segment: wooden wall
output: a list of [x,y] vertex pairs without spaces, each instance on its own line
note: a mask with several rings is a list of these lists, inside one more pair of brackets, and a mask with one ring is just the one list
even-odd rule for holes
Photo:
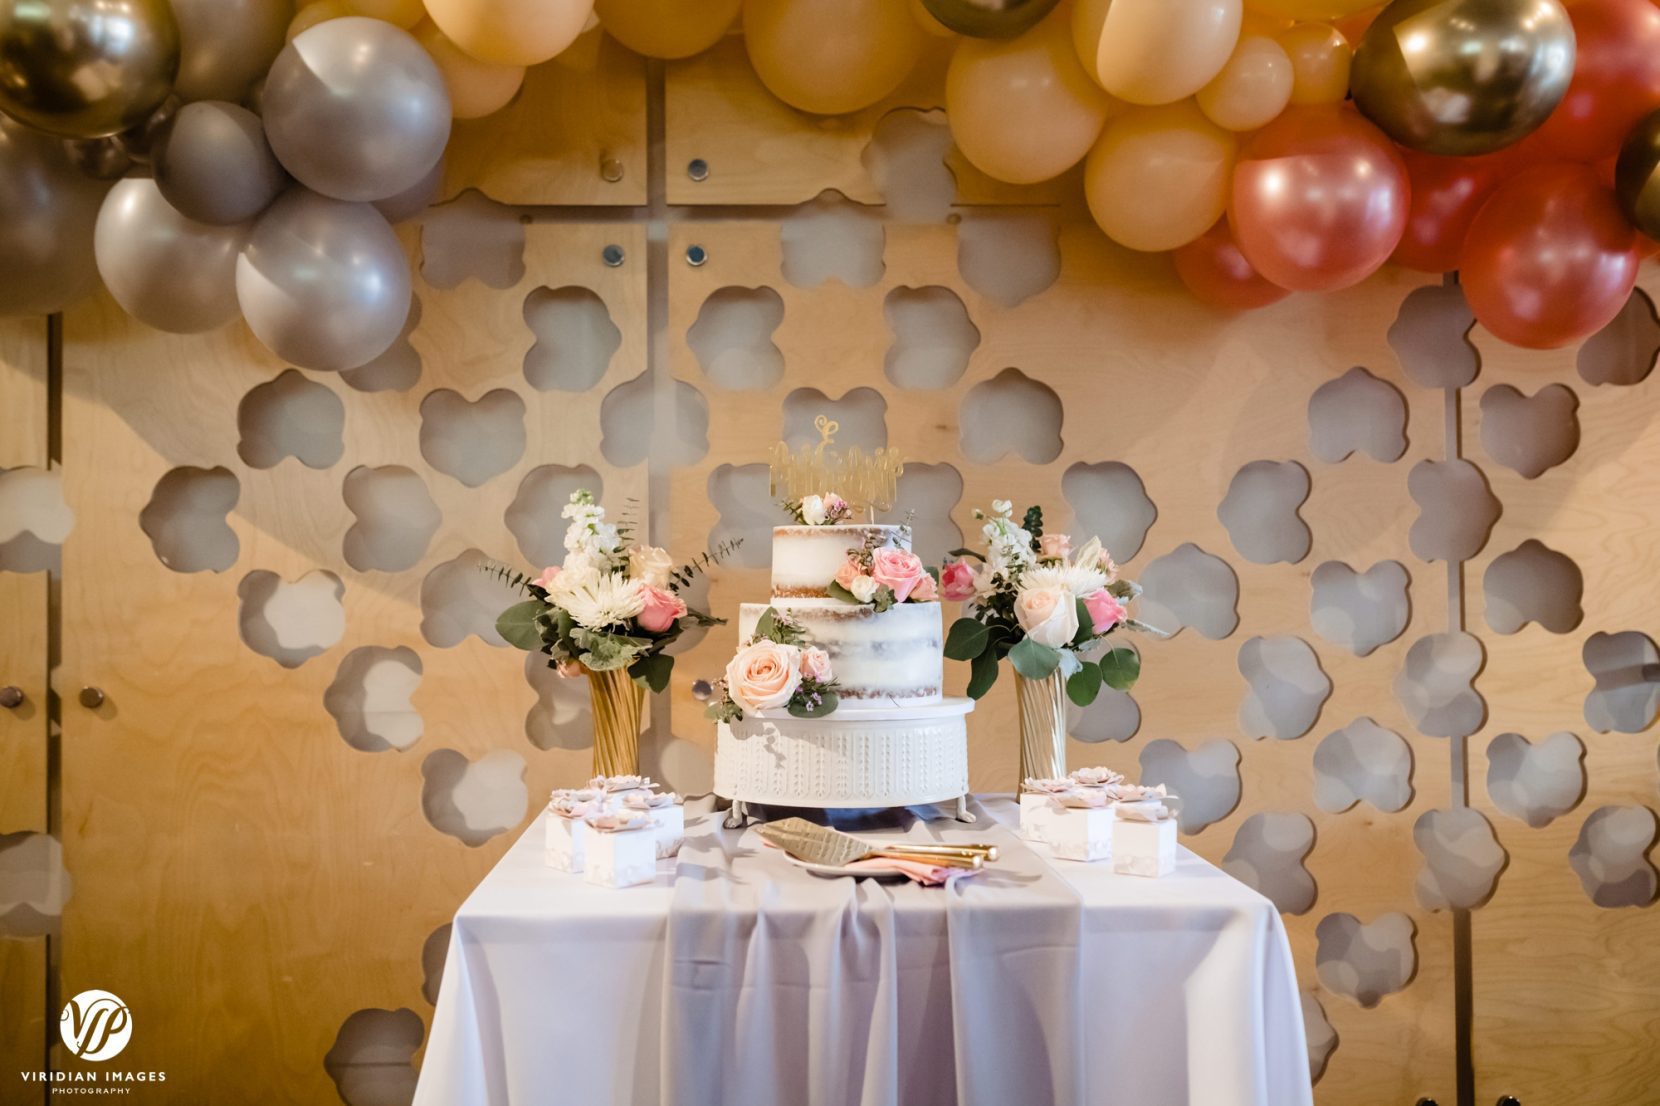
[[[1107,763],[1134,775],[1214,745],[1238,799],[1185,841],[1296,901],[1311,876],[1314,898],[1286,917],[1323,1067],[1317,1096],[1333,1106],[1457,1101],[1458,911],[1434,887],[1474,898],[1464,958],[1478,1102],[1622,1104],[1660,1081],[1656,907],[1594,905],[1569,859],[1593,810],[1657,805],[1656,737],[1652,719],[1640,733],[1591,730],[1582,703],[1595,684],[1580,653],[1594,633],[1660,626],[1652,537],[1660,504],[1660,376],[1647,374],[1660,334],[1640,296],[1608,337],[1633,383],[1593,385],[1577,371],[1576,350],[1526,356],[1473,333],[1456,316],[1456,289],[1387,269],[1362,287],[1232,319],[1196,305],[1160,260],[1110,246],[1076,204],[1076,180],[1015,191],[969,171],[942,147],[953,175],[936,217],[905,186],[878,137],[894,111],[938,106],[938,58],[887,103],[845,120],[810,121],[767,98],[732,40],[660,77],[603,38],[582,55],[535,70],[520,101],[496,118],[457,127],[445,192],[461,198],[409,230],[421,315],[391,370],[376,381],[300,374],[339,403],[339,454],[251,463],[243,408],[286,369],[238,325],[197,338],[162,335],[125,318],[106,298],[65,317],[62,411],[65,495],[77,515],[63,550],[61,837],[75,889],[62,917],[61,994],[102,986],[133,1006],[132,1066],[166,1068],[171,1101],[219,1099],[229,1079],[283,1101],[329,1102],[343,1088],[388,1078],[393,1101],[419,1058],[401,1027],[429,1023],[434,964],[422,951],[540,802],[587,771],[586,718],[560,691],[531,685],[520,654],[461,633],[490,600],[451,565],[470,550],[520,563],[526,552],[506,517],[544,466],[589,466],[609,503],[636,498],[657,536],[687,554],[731,531],[764,548],[765,514],[734,467],[760,464],[812,387],[855,431],[879,434],[961,495],[920,504],[918,523],[974,533],[970,511],[996,497],[1043,502],[1056,526],[1102,507],[1065,476],[1076,467],[1117,461],[1137,474],[1157,514],[1139,550],[1122,552],[1132,577],[1189,542],[1224,562],[1238,582],[1238,627],[1145,643],[1138,725],[1073,743],[1072,764]],[[1498,806],[1487,793],[1488,745],[1501,734],[1572,731],[1585,743],[1588,785],[1569,811],[1535,829]],[[407,749],[355,747],[324,700],[352,651],[372,645],[417,656],[420,735]],[[201,572],[165,566],[139,518],[169,472],[222,468],[234,481],[233,554]],[[1332,732],[1366,716],[1402,738],[1412,757],[1410,801],[1401,810],[1323,810],[1314,800],[1317,749]],[[255,651],[240,624],[250,573],[337,577],[344,629],[292,668]],[[1362,657],[1311,624],[1312,577],[1317,565],[1396,562],[1409,576],[1410,617],[1402,631]],[[353,567],[349,473],[401,465],[418,477],[440,518],[425,547],[399,569]],[[1256,564],[1217,513],[1239,468],[1253,461],[1296,462],[1308,474],[1307,553],[1290,561]],[[590,289],[617,339],[602,374],[579,390],[540,386],[522,368],[534,342],[525,304],[539,289]],[[900,387],[888,374],[890,293],[946,288],[979,333],[960,375],[938,387]],[[1530,537],[1568,556],[1585,580],[1582,621],[1492,631],[1482,590],[1485,570]],[[1254,736],[1242,712],[1245,644],[1258,636],[1300,638],[1331,685],[1315,719],[1286,740]],[[673,688],[655,704],[647,765],[683,792],[707,789],[713,740],[689,682],[715,672],[732,646],[731,627],[687,642]],[[1577,449],[1527,479],[1496,461],[1482,436],[1482,400],[1499,383],[1531,395],[1560,383],[1577,395]],[[1476,636],[1482,720],[1453,738],[1424,732],[1395,686],[1419,643],[1460,629]],[[1311,399],[1357,365],[1404,402],[1404,450],[1388,461],[1357,452],[1340,461],[1310,443]],[[1413,537],[1421,515],[1433,530],[1480,509],[1457,499],[1423,508],[1408,487],[1419,464],[1463,457],[1479,468],[1501,511],[1489,537],[1450,565]],[[498,452],[497,424],[450,419],[433,431],[452,444],[423,450],[423,404],[441,388],[473,403],[504,388],[523,403],[526,447],[475,487],[452,475],[455,451]],[[689,337],[721,289],[771,289],[775,326],[710,372],[710,347]],[[44,579],[0,571],[0,657],[43,684]],[[1011,689],[1005,680],[971,717],[973,786],[1006,789],[1016,763]],[[1484,819],[1468,863],[1428,864],[1421,819],[1470,806]],[[44,763],[5,773],[2,831],[44,829]],[[39,939],[0,939],[8,1060],[13,1012],[45,1008],[9,981],[45,971]],[[0,388],[44,380],[44,342],[38,325],[0,330]],[[876,229],[881,265],[853,282],[800,275]],[[764,593],[765,564],[734,564],[716,574],[707,602],[718,612]],[[1308,855],[1260,858],[1258,814],[1309,827]],[[4,392],[6,467],[43,464],[40,446],[14,444],[36,408]],[[391,1041],[392,1064],[339,1081],[362,1042]],[[1407,924],[1411,944],[1355,951],[1344,916],[1379,941]],[[1451,315],[1404,315],[1408,295],[1451,296]],[[1282,533],[1300,525],[1285,507],[1259,509]],[[1445,385],[1479,353],[1479,377],[1462,389]],[[306,602],[313,623],[333,616],[314,588]],[[1038,274],[1012,293],[999,268]],[[811,204],[836,188],[864,205]],[[95,710],[73,696],[94,685],[107,694]],[[993,226],[1001,209],[1024,221],[1006,234]],[[1491,840],[1505,855],[1491,895]],[[1496,449],[1535,425],[1507,423]]]

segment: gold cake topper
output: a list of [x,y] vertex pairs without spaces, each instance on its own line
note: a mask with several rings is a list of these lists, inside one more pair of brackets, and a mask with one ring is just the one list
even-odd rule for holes
[[857,445],[840,452],[831,448],[840,423],[821,414],[813,421],[821,439],[815,444],[804,444],[794,451],[782,440],[772,447],[770,469],[770,494],[789,500],[798,500],[805,496],[835,492],[855,508],[864,508],[873,512],[891,510],[897,494],[897,482],[905,463],[896,448],[880,447],[868,453]]

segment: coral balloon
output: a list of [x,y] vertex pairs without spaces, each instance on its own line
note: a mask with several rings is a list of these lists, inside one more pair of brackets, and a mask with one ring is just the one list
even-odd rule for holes
[[924,9],[945,28],[968,37],[998,39],[1012,38],[1022,34],[1038,24],[1056,7],[1057,0],[920,0]]
[[505,107],[517,93],[524,81],[525,68],[517,66],[501,66],[478,61],[455,45],[432,23],[427,22],[414,29],[415,37],[431,57],[442,76],[449,98],[452,117],[456,119],[472,119],[487,116]]
[[1428,272],[1444,272],[1457,268],[1466,232],[1479,210],[1515,162],[1504,154],[1477,158],[1447,158],[1403,149],[1402,154],[1410,182],[1410,199],[1405,230],[1391,260],[1408,268]]
[[348,4],[355,14],[383,20],[406,30],[414,28],[426,15],[423,0],[348,0]]
[[1328,21],[1343,18],[1378,6],[1378,0],[1246,0],[1246,5],[1252,12],[1270,17],[1292,19],[1300,21]]
[[285,30],[293,14],[292,0],[172,0],[171,5],[180,35],[180,63],[173,90],[186,102],[201,100],[242,101],[255,81],[266,71],[285,42]]
[[1466,237],[1460,264],[1460,283],[1477,320],[1499,339],[1528,348],[1555,348],[1589,336],[1615,319],[1634,287],[1638,261],[1636,236],[1624,219],[1613,194],[1588,166],[1561,163],[1524,170],[1497,189],[1475,218]]
[[593,0],[425,0],[428,15],[451,41],[478,60],[497,65],[530,66],[551,59],[573,43],[583,31],[593,13]]
[[865,108],[892,92],[913,69],[927,37],[903,4],[888,0],[746,0],[743,18],[745,47],[761,82],[779,99],[805,112],[827,115],[841,114]]
[[729,30],[741,7],[741,0],[596,0],[594,7],[604,29],[625,46],[644,56],[671,59],[690,57],[712,47]]
[[1227,203],[1229,178],[1237,148],[1236,136],[1208,120],[1190,100],[1173,104],[1130,110],[1109,123],[1085,164],[1085,195],[1095,221],[1109,237],[1130,248],[1146,251],[1170,250],[1196,239],[1215,223]]
[[1344,288],[1362,280],[1386,262],[1403,235],[1409,199],[1409,184],[1405,166],[1392,144],[1379,130],[1350,109],[1333,106],[1289,109],[1251,139],[1239,156],[1233,180],[1229,219],[1242,253],[1263,276],[1275,284],[1298,292]]
[[1617,197],[1628,220],[1644,235],[1651,239],[1660,238],[1660,110],[1646,117],[1626,138],[1616,163],[1614,182]]
[[1242,35],[1231,57],[1220,73],[1196,95],[1197,104],[1214,123],[1234,131],[1254,130],[1267,124],[1287,106],[1293,88],[1294,75],[1290,57],[1274,39],[1260,35]]
[[1574,71],[1574,34],[1567,11],[1554,0],[1396,0],[1371,25],[1355,50],[1350,77],[1351,92],[1359,111],[1401,145],[1428,153],[1450,156],[1478,156],[1511,145],[1539,127],[1562,100]]
[[1644,115],[1660,106],[1660,10],[1647,0],[1580,0],[1568,9],[1577,43],[1577,61],[1564,99],[1531,139],[1540,152],[1578,161],[1593,161],[1615,154],[1625,137]]
[[0,4],[0,111],[38,130],[68,138],[97,138],[116,134],[143,123],[167,98],[179,66],[179,32],[167,0],[9,0]]
[[236,266],[235,288],[240,306],[253,333],[278,356],[304,369],[340,371],[361,366],[384,352],[401,333],[410,309],[411,273],[398,238],[381,214],[368,204],[342,202],[296,188],[279,199],[258,221]]
[[168,204],[152,179],[132,178],[119,182],[108,194],[96,220],[95,247],[98,270],[111,294],[128,313],[151,326],[174,333],[196,333],[218,328],[236,316],[238,308],[234,275],[238,258],[252,224],[213,226],[190,220]]
[[0,114],[0,260],[0,316],[49,314],[60,310],[91,290],[97,282],[92,241],[94,221],[109,185],[84,176],[71,161],[61,141],[32,130]]
[[1111,94],[1132,103],[1152,105],[1168,103],[1193,95],[1216,77],[1230,57],[1239,38],[1242,16],[1241,0],[1113,0],[1106,10],[1096,42],[1093,68],[1102,86]]
[[1249,310],[1266,306],[1284,298],[1289,292],[1264,279],[1241,254],[1225,219],[1219,221],[1197,239],[1175,250],[1172,257],[1178,277],[1196,298],[1209,305],[1233,311]]
[[957,147],[972,164],[995,179],[1016,183],[1030,183],[1052,178],[1081,160],[1099,135],[1107,114],[1108,97],[1089,79],[1075,57],[1065,13],[1056,13],[1023,35],[1010,40],[965,38],[953,53],[946,80],[947,115]]
[[1276,38],[1291,60],[1294,76],[1290,104],[1302,106],[1333,104],[1343,101],[1348,94],[1352,57],[1350,43],[1336,29],[1325,23],[1298,24],[1282,33]]

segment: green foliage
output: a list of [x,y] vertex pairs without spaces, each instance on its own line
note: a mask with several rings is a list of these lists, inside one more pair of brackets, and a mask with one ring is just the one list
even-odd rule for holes
[[1085,660],[1081,662],[1080,667],[1067,680],[1066,687],[1067,693],[1072,702],[1081,707],[1086,707],[1092,704],[1099,694],[1103,681],[1102,671],[1096,663]]
[[819,718],[834,712],[839,704],[839,696],[834,690],[830,690],[828,685],[819,685],[818,702],[816,706],[801,701],[807,686],[804,681],[803,690],[792,698],[788,706],[788,713],[795,717],[806,718]]
[[960,617],[951,626],[944,643],[943,652],[948,659],[970,662],[985,652],[990,640],[990,632],[987,626],[972,617]]
[[549,608],[546,602],[540,599],[529,599],[509,607],[498,616],[496,623],[497,630],[507,642],[517,648],[527,651],[537,651],[543,648],[543,636],[541,621]]
[[1074,648],[1082,646],[1094,638],[1092,618],[1085,603],[1081,598],[1075,599],[1078,628],[1071,643]]
[[724,540],[714,551],[705,551],[685,564],[673,570],[670,574],[669,590],[676,592],[692,583],[699,574],[706,574],[710,567],[724,561],[742,545],[743,538]]
[[1140,657],[1134,650],[1127,648],[1113,648],[1103,655],[1098,662],[1103,681],[1109,686],[1120,691],[1128,691],[1132,689],[1140,674]]
[[653,692],[662,692],[668,685],[675,660],[662,652],[639,656],[629,668],[629,674],[634,681]]
[[1059,650],[1043,645],[1028,637],[1020,640],[1009,651],[1008,656],[1017,673],[1028,679],[1037,680],[1045,679],[1059,667],[1061,660]]
[[1038,550],[1038,540],[1043,532],[1043,518],[1041,506],[1033,505],[1026,509],[1021,527],[1030,533],[1034,552]]
[[846,588],[833,580],[827,587],[827,595],[845,603],[858,605],[860,601]]
[[648,639],[579,627],[571,631],[570,640],[575,647],[581,651],[577,659],[586,667],[593,671],[605,671],[627,667],[653,644]]
[[999,659],[994,649],[988,649],[972,658],[970,679],[967,688],[967,693],[971,699],[977,700],[984,696],[996,682],[999,670]]

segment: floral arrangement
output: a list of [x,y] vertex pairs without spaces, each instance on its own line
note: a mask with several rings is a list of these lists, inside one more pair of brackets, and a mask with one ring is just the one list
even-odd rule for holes
[[920,559],[910,551],[893,544],[878,544],[882,539],[873,531],[862,546],[849,549],[847,557],[827,587],[828,596],[850,603],[871,604],[877,612],[885,611],[898,602],[933,602],[938,600],[938,582],[935,571],[925,567]]
[[733,541],[678,567],[665,550],[631,542],[631,524],[607,522],[605,510],[588,490],[574,492],[561,514],[569,523],[564,539],[566,555],[561,565],[549,567],[533,578],[495,565],[491,570],[530,597],[506,609],[497,620],[497,629],[508,642],[524,650],[545,652],[562,677],[624,669],[635,682],[656,692],[666,688],[674,661],[663,650],[681,634],[686,624],[713,625],[724,622],[689,607],[678,593],[698,574],[731,553],[739,544]]
[[795,717],[816,718],[829,714],[840,704],[828,654],[821,648],[810,644],[801,624],[769,607],[758,620],[752,637],[738,649],[715,688],[715,697],[706,711],[707,717],[726,722],[742,721],[746,712],[783,708]]
[[1109,648],[1097,657],[1090,656],[1104,640],[1118,629],[1152,630],[1129,616],[1127,606],[1141,591],[1135,583],[1121,578],[1109,553],[1095,537],[1074,552],[1069,535],[1043,532],[1041,507],[1032,506],[1017,524],[1009,500],[997,500],[989,513],[976,509],[973,516],[981,522],[986,550],[955,549],[955,560],[941,569],[940,590],[945,599],[968,603],[966,613],[951,626],[943,648],[947,657],[972,663],[968,694],[977,700],[995,684],[999,661],[1007,657],[1019,675],[1031,680],[1044,680],[1058,671],[1064,674],[1068,698],[1082,707],[1094,702],[1103,684],[1123,691],[1132,687],[1140,672],[1139,656],[1130,648]]
[[851,505],[837,493],[830,492],[823,495],[813,494],[804,496],[799,499],[785,500],[782,504],[785,510],[799,525],[812,526],[836,525],[851,519],[853,512]]

